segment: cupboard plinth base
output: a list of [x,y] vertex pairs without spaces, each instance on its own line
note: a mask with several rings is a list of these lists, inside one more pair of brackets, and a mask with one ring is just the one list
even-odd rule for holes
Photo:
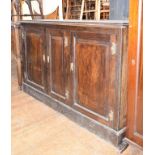
[[23,91],[35,98],[49,106],[55,110],[61,113],[67,117],[71,120],[77,123],[81,126],[87,129],[96,135],[117,147],[118,149],[122,142],[122,140],[125,134],[126,128],[124,128],[118,131],[116,131],[88,117],[77,111],[71,107],[66,105],[59,101],[55,100],[49,96],[42,92],[25,83],[23,83]]

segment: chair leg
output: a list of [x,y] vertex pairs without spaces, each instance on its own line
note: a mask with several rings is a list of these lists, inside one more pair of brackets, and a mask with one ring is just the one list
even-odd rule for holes
[[95,5],[96,9],[95,18],[96,20],[100,20],[100,12],[101,0],[96,0]]
[[66,11],[65,19],[69,19],[69,0],[67,0],[67,4]]
[[19,38],[20,36],[19,31],[19,27],[15,27],[15,45],[16,51],[15,49],[16,55],[15,53],[16,57],[17,73],[18,80],[18,84],[21,89],[22,86],[22,68],[21,59],[20,54],[21,56],[20,49],[20,45]]
[[82,20],[83,16],[84,6],[85,0],[82,0],[81,11],[80,16],[80,20]]
[[[86,18],[87,20],[88,18],[88,13],[85,14]],[[85,2],[84,6],[86,10],[86,8],[87,6]]]
[[25,1],[29,8],[32,19],[34,19],[32,8],[31,1],[29,0],[25,0]]
[[39,6],[40,11],[42,19],[44,19],[43,11],[42,4],[42,0],[38,0]]
[[62,20],[63,20],[63,15],[62,4],[62,0],[59,0],[59,19]]

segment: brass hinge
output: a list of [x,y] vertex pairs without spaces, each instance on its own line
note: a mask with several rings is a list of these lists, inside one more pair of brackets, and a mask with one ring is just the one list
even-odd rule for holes
[[69,91],[67,90],[66,89],[65,94],[65,95],[68,100],[69,96]]
[[25,36],[24,32],[21,33],[22,39],[26,38],[25,37]]
[[135,59],[132,59],[131,62],[134,67],[135,64]]
[[45,62],[45,54],[43,54],[43,62]]
[[117,46],[115,42],[112,42],[111,50],[112,54],[112,55],[116,54],[116,48]]
[[111,110],[109,114],[109,121],[113,121],[113,111]]
[[68,38],[66,37],[64,37],[64,46],[67,47],[68,45]]
[[[48,55],[47,58],[47,63],[49,63],[50,59]],[[45,62],[45,54],[43,54],[43,62]]]
[[50,59],[48,55],[47,57],[47,63],[51,62],[50,61]]
[[27,76],[27,73],[25,71],[24,73],[24,77],[26,80]]
[[72,61],[70,64],[70,71],[73,71],[74,69],[74,65]]

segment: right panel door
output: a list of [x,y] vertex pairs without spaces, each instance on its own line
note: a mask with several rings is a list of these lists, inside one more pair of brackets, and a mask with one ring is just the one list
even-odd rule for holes
[[74,108],[86,115],[100,122],[109,126],[113,127],[114,108],[114,104],[116,104],[117,100],[117,86],[116,82],[118,82],[116,78],[119,73],[119,67],[117,71],[117,58],[116,54],[111,52],[112,41],[116,43],[116,38],[118,39],[115,34],[100,34],[84,32],[77,32],[72,36],[73,48],[73,58],[74,70],[73,74],[74,84],[74,96],[73,94],[74,100]]

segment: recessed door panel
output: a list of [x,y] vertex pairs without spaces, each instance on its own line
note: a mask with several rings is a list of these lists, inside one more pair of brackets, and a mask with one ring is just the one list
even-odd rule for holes
[[26,62],[25,69],[25,78],[27,83],[31,84],[36,87],[40,89],[40,90],[44,90],[45,83],[44,76],[45,55],[44,42],[44,38],[43,29],[33,30],[34,29],[29,29],[25,31],[25,42],[24,40],[25,46],[25,52]]
[[48,44],[47,49],[47,53],[48,71],[48,89],[49,93],[52,97],[57,99],[65,103],[68,103],[70,99],[70,92],[69,73],[69,54],[70,50],[69,45],[65,46],[65,40],[66,38],[68,43],[69,39],[69,36],[68,36],[63,32],[56,30],[55,31],[53,30],[48,29],[47,32],[47,40]]
[[109,68],[108,61],[108,47],[107,47],[103,45],[86,43],[82,42],[78,42],[76,46],[77,51],[77,67],[77,80],[78,84],[77,89],[77,102],[81,105],[89,109],[102,115],[106,115],[108,111],[106,105],[107,95],[106,85],[108,76],[108,66]]
[[73,49],[74,73],[74,108],[78,109],[81,112],[105,124],[109,124],[109,121],[113,122],[113,118],[114,114],[113,110],[116,103],[116,98],[118,90],[117,91],[116,84],[117,75],[116,66],[116,54],[111,51],[112,42],[116,36],[114,35],[86,33],[77,33],[73,37]]
[[51,62],[51,64],[50,68],[51,66],[52,73],[50,77],[51,77],[51,92],[62,97],[63,98],[65,98],[65,67],[64,55],[63,44],[63,38],[60,36],[54,36],[50,38],[51,48],[50,54],[50,58],[52,58],[50,64]]

